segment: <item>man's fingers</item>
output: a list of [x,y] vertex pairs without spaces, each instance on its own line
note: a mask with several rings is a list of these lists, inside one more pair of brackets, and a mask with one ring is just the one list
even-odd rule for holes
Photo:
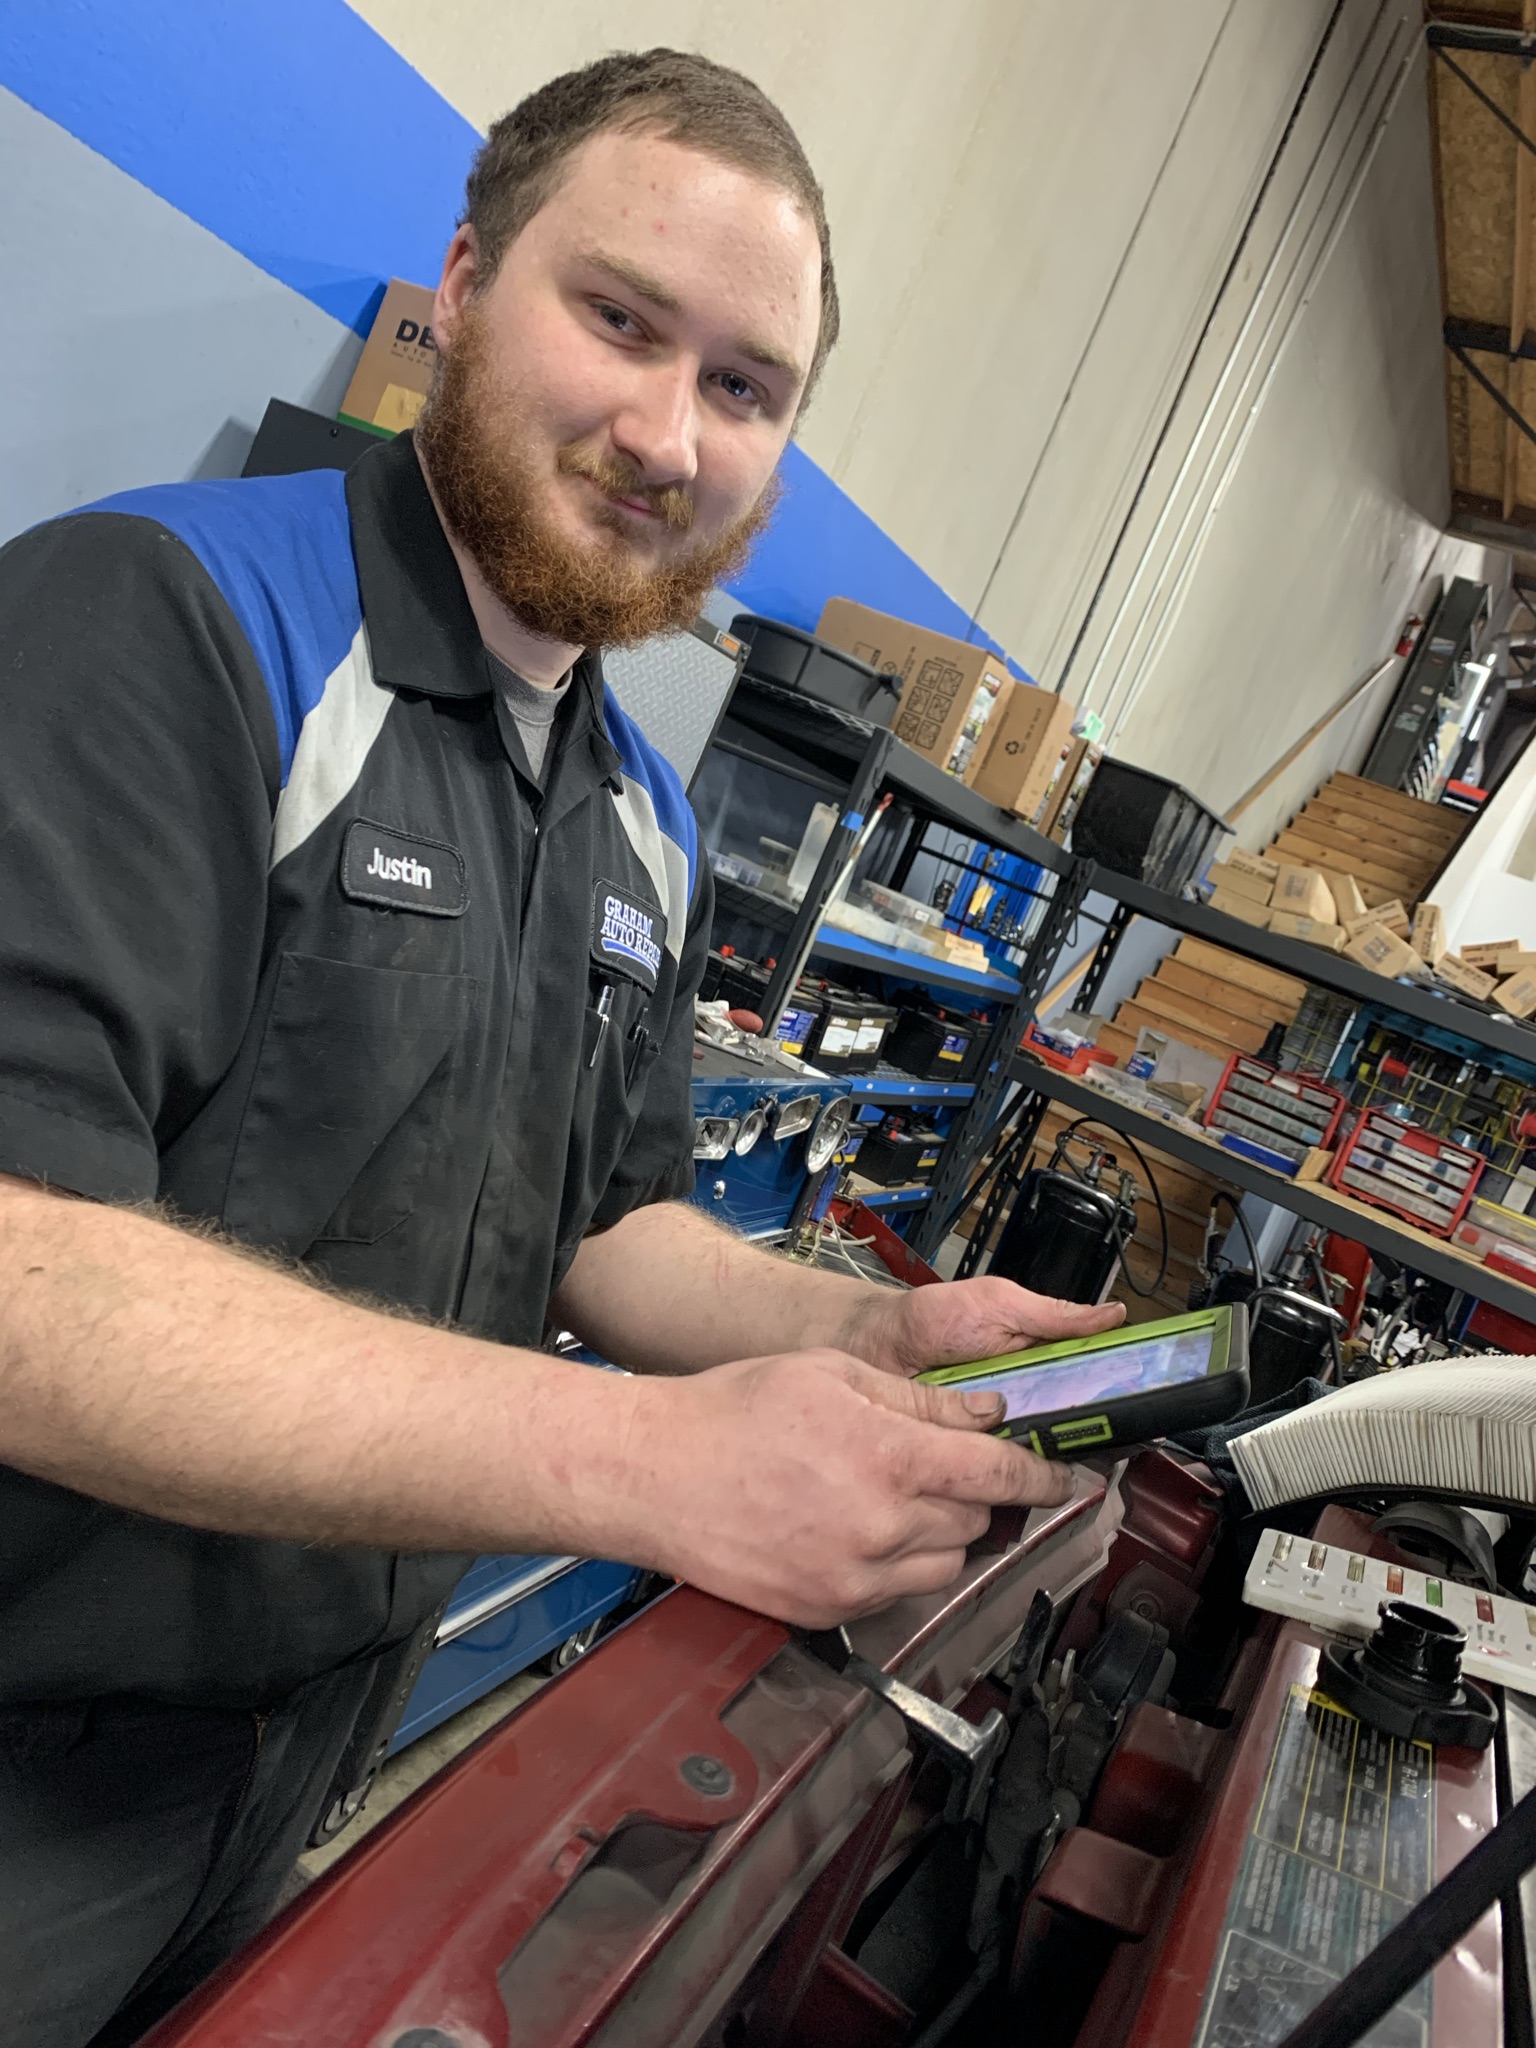
[[988,1276],[975,1282],[975,1306],[1018,1341],[1017,1349],[1038,1342],[1095,1334],[1118,1327],[1124,1320],[1126,1312],[1123,1304],[1112,1302],[1095,1305],[1075,1303],[1032,1292],[1000,1277]]
[[902,1480],[916,1495],[980,1505],[1055,1505],[1070,1497],[1073,1482],[1066,1469],[1007,1441],[984,1434],[1002,1420],[1002,1399],[973,1390],[899,1379],[849,1358],[849,1381],[872,1402],[926,1428],[911,1433],[903,1443]]
[[1070,1497],[1074,1483],[1067,1466],[1043,1458],[1003,1438],[969,1439],[931,1436],[913,1455],[909,1474],[915,1490],[925,1495],[980,1505],[1056,1505]]
[[911,1420],[974,1432],[993,1428],[1004,1418],[1002,1396],[977,1390],[970,1391],[899,1378],[849,1358],[850,1381],[865,1398]]
[[985,1534],[991,1519],[991,1509],[988,1505],[928,1496],[913,1501],[906,1533],[899,1554],[904,1555],[927,1551],[965,1548]]

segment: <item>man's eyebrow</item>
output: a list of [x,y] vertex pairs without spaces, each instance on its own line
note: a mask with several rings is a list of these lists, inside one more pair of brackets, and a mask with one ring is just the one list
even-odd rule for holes
[[747,359],[764,367],[780,372],[797,385],[803,381],[806,373],[793,357],[772,345],[744,337],[735,344],[735,352]]
[[[682,303],[666,285],[642,268],[618,256],[591,250],[583,252],[583,260],[590,267],[623,284],[638,297],[666,312],[675,314],[683,311]],[[780,373],[797,385],[803,381],[806,373],[791,355],[774,345],[748,336],[734,343],[734,351],[745,359]]]
[[638,296],[666,312],[677,313],[683,311],[681,301],[665,285],[641,268],[621,258],[596,251],[586,251],[583,259],[589,266],[624,284]]

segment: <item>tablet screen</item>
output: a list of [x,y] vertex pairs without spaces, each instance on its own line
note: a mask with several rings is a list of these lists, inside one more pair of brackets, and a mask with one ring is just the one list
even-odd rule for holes
[[965,1391],[993,1390],[1005,1395],[1005,1420],[1084,1408],[1125,1396],[1166,1389],[1204,1378],[1210,1370],[1213,1332],[1210,1325],[1131,1342],[1055,1362],[1008,1368],[965,1381]]

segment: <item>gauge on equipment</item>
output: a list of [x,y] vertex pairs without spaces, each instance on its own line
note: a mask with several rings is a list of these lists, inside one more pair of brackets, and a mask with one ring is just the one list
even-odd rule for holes
[[845,1096],[832,1099],[825,1105],[807,1141],[806,1160],[808,1171],[815,1174],[828,1165],[842,1148],[854,1118],[854,1106],[852,1097]]
[[813,1094],[805,1094],[777,1104],[772,1112],[772,1134],[775,1140],[785,1140],[809,1128],[814,1121],[819,1107],[819,1098]]
[[767,1109],[761,1104],[752,1109],[742,1118],[731,1149],[738,1156],[745,1156],[751,1151],[767,1127]]
[[736,1118],[703,1116],[696,1119],[696,1129],[693,1156],[695,1160],[714,1161],[724,1159],[731,1150],[740,1126]]

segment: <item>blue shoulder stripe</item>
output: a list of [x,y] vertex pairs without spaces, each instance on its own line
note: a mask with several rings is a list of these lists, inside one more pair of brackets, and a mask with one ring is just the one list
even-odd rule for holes
[[363,619],[342,471],[322,470],[288,476],[155,486],[117,494],[78,509],[148,517],[175,534],[198,558],[225,599],[248,640],[267,685],[280,745],[282,782],[286,785],[300,728],[325,691],[326,680],[347,655]]
[[696,820],[678,775],[671,763],[650,744],[637,724],[621,708],[610,691],[604,691],[604,716],[608,737],[619,755],[625,776],[642,787],[649,793],[660,831],[680,849],[686,857],[690,902],[696,885],[698,851]]

